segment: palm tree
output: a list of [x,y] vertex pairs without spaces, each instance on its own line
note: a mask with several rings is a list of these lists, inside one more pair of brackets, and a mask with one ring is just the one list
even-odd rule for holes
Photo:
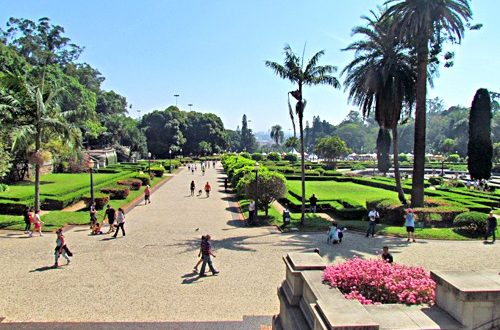
[[282,142],[283,144],[284,137],[284,133],[281,126],[279,125],[275,125],[271,127],[270,137],[273,139],[277,146],[279,146]]
[[394,21],[393,29],[410,44],[416,53],[417,63],[416,100],[415,123],[414,158],[411,205],[422,208],[424,199],[425,147],[426,125],[426,98],[430,52],[430,46],[434,50],[439,50],[441,45],[448,39],[459,44],[464,34],[465,24],[473,17],[468,0],[387,0],[384,5],[391,5],[383,16],[391,17]]
[[35,210],[40,209],[40,170],[42,163],[40,160],[42,143],[44,141],[56,137],[64,139],[65,143],[75,147],[80,145],[81,132],[74,126],[68,123],[65,117],[73,115],[72,111],[61,112],[57,102],[57,96],[60,90],[45,87],[45,78],[42,76],[40,85],[33,85],[27,81],[25,77],[11,73],[7,73],[2,77],[1,84],[7,92],[1,94],[0,103],[4,111],[8,111],[15,120],[14,127],[11,133],[12,145],[13,150],[17,149],[28,150],[34,144],[35,152],[32,154],[33,158],[38,159],[35,163]]
[[349,99],[362,108],[363,116],[368,117],[375,102],[375,118],[382,130],[391,129],[393,138],[394,171],[399,200],[404,204],[406,201],[401,184],[398,155],[398,134],[397,127],[402,114],[403,104],[410,110],[415,99],[415,88],[416,74],[412,59],[404,45],[399,42],[393,31],[390,18],[382,18],[373,12],[374,19],[363,17],[368,23],[366,27],[357,27],[353,29],[353,34],[360,34],[364,39],[353,43],[345,49],[355,51],[355,59],[343,69],[342,74],[347,73],[345,84],[349,92]]
[[[300,148],[301,158],[301,179],[302,197],[301,220],[301,224],[303,224],[305,215],[305,183],[304,146],[304,133],[303,124],[304,110],[306,105],[306,101],[303,97],[303,87],[317,85],[329,85],[339,89],[340,84],[336,77],[330,75],[336,72],[337,68],[331,65],[319,66],[317,61],[325,54],[324,50],[317,52],[308,62],[304,67],[304,56],[301,58],[294,53],[289,45],[285,45],[284,50],[285,55],[284,62],[284,66],[275,62],[266,61],[265,65],[270,68],[280,77],[297,85],[297,89],[288,93],[294,97],[297,101],[295,108],[295,116],[297,116],[299,127]],[[289,110],[295,133],[294,115],[289,102]]]

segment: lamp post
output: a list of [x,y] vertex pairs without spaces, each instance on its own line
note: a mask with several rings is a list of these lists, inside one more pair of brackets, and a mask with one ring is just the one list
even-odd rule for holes
[[182,158],[182,148],[180,148],[179,151],[179,158],[183,159]]
[[175,97],[176,101],[176,106],[177,108],[177,103],[178,97],[181,95],[177,94],[172,95]]
[[190,109],[189,109],[191,112],[193,104],[191,103],[189,104],[188,105]]
[[259,195],[258,178],[259,164],[260,163],[256,162],[254,167],[255,171],[256,186],[255,201],[255,220],[257,220],[258,216],[258,197]]
[[151,176],[151,170],[150,172],[151,166],[151,152],[148,152],[147,157],[148,155],[148,175]]
[[94,191],[93,174],[94,162],[92,158],[90,157],[89,161],[87,163],[90,175],[90,191],[91,201],[91,205],[94,205],[95,200],[94,199]]
[[444,158],[441,162],[441,177],[444,177],[444,161],[445,163]]
[[170,160],[169,173],[172,173],[172,151],[173,150],[169,149],[169,156]]

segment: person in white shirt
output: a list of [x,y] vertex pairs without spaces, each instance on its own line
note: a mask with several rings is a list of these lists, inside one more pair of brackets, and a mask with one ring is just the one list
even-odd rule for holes
[[369,221],[368,228],[366,235],[366,237],[370,237],[370,233],[373,238],[375,233],[376,219],[380,218],[379,217],[379,214],[374,207],[368,214]]
[[125,217],[124,210],[121,208],[118,209],[117,220],[117,225],[115,233],[112,238],[116,238],[120,228],[121,228],[123,236],[125,236],[125,231],[124,227],[125,223]]
[[248,222],[249,224],[253,223],[254,218],[255,214],[255,201],[253,200],[251,200],[248,209],[249,213]]

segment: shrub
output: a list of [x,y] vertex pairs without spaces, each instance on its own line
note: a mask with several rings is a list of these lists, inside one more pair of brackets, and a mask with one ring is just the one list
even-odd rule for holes
[[241,157],[249,159],[252,159],[251,155],[247,152],[242,152],[238,155]]
[[362,164],[358,163],[355,163],[351,168],[351,170],[363,170],[367,168]]
[[447,162],[451,162],[456,163],[460,162],[460,155],[456,154],[452,154],[447,157]]
[[292,162],[296,162],[298,161],[298,157],[297,155],[288,153],[289,154],[287,154],[282,158],[285,160]]
[[162,166],[158,166],[156,167],[152,167],[150,171],[152,172],[154,176],[159,177],[163,177],[165,170],[166,169]]
[[485,234],[487,229],[487,218],[488,216],[484,213],[476,212],[465,212],[456,216],[453,222],[454,227],[464,231],[470,234]]
[[6,184],[0,183],[0,192],[4,192],[8,190],[8,185]]
[[402,153],[398,155],[398,158],[400,162],[408,162],[410,161],[410,157],[407,155]]
[[140,190],[140,189],[142,185],[142,180],[138,179],[129,179],[127,180],[121,180],[117,181],[118,186],[119,185],[122,185],[129,186],[131,190]]
[[148,174],[142,173],[143,174],[138,174],[133,177],[133,178],[141,180],[143,186],[144,185],[150,185],[151,178],[150,177]]
[[451,179],[453,180],[446,181],[444,185],[447,187],[455,188],[459,187],[460,188],[465,187],[465,183],[458,179]]
[[30,203],[26,201],[21,202],[17,202],[9,200],[2,200],[4,199],[0,200],[0,214],[22,215],[24,211],[27,206],[31,206],[30,205],[28,205],[34,201],[30,201]]
[[331,286],[339,289],[347,299],[356,299],[363,304],[369,304],[380,303],[384,304],[399,303],[410,305],[425,304],[433,305],[435,297],[435,283],[430,277],[428,273],[421,267],[413,267],[397,264],[390,264],[380,259],[364,260],[356,257],[342,263],[334,265],[328,266],[323,273],[323,280]]
[[[109,202],[110,198],[111,197],[107,194],[101,193],[96,192],[98,193],[94,193],[94,200],[96,209],[99,210],[103,209],[105,205]],[[89,207],[91,202],[91,198],[90,195],[84,195],[82,199],[85,203],[87,207]]]
[[430,184],[435,185],[441,185],[443,182],[443,178],[439,177],[430,177],[428,180]]
[[130,190],[128,187],[121,186],[117,185],[118,186],[112,186],[103,188],[100,190],[102,193],[109,194],[110,199],[125,199],[128,197]]
[[263,155],[260,153],[253,153],[251,156],[252,159],[256,161],[262,161],[263,159]]
[[272,152],[267,155],[267,159],[273,161],[280,161],[281,159],[281,157],[279,153],[275,152]]

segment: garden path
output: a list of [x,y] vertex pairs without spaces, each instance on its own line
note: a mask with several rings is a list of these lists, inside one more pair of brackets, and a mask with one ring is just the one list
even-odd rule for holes
[[[390,246],[396,262],[424,266],[428,269],[468,270],[500,268],[500,245],[484,245],[478,241],[466,242],[447,242],[423,240],[410,244],[401,239],[386,237],[367,238],[348,231],[342,245],[327,245],[325,233],[295,233],[281,234],[272,227],[246,227],[238,212],[239,208],[223,190],[223,174],[220,165],[216,169],[210,168],[204,177],[198,172],[193,175],[183,170],[152,195],[152,205],[139,205],[127,214],[127,237],[113,240],[106,236],[90,236],[86,226],[72,228],[66,234],[68,244],[75,253],[72,264],[56,269],[50,268],[55,237],[51,234],[30,239],[13,231],[0,231],[0,276],[3,286],[0,292],[0,321],[0,329],[9,328],[9,322],[84,322],[82,328],[93,328],[88,322],[120,322],[133,328],[132,322],[183,322],[204,321],[248,322],[247,328],[257,328],[263,324],[270,324],[270,316],[279,312],[276,288],[284,278],[284,267],[281,257],[288,252],[311,251],[318,246],[324,259],[338,261],[355,255],[374,256],[384,244]],[[213,263],[222,272],[217,276],[198,278],[191,270],[197,259],[200,235],[211,233],[216,256]],[[189,184],[192,179],[201,189],[206,181],[210,182],[213,190],[210,198],[189,196]],[[202,323],[198,326],[177,324],[179,329],[204,328]],[[217,329],[214,323],[205,328]],[[234,323],[226,323],[227,328],[234,327]],[[73,323],[75,328],[83,323]]]

